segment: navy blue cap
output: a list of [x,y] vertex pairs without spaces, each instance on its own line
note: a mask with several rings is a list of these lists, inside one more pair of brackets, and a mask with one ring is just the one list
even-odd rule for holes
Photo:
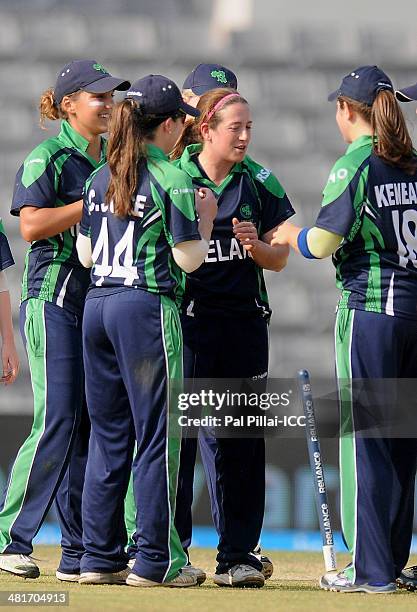
[[137,101],[144,115],[155,115],[160,116],[169,115],[180,110],[189,115],[196,117],[200,116],[200,111],[184,102],[180,90],[174,82],[165,76],[150,74],[134,82],[127,92],[126,97],[131,98]]
[[218,64],[203,64],[198,65],[186,78],[183,85],[183,89],[191,89],[194,94],[201,95],[212,89],[221,88],[226,88],[237,89],[237,77],[230,69]]
[[64,96],[69,95],[77,91],[82,90],[92,93],[104,93],[115,90],[127,90],[130,86],[130,82],[121,78],[114,77],[100,64],[94,60],[75,60],[65,65],[59,72],[54,90],[54,98],[57,104],[60,104]]
[[354,70],[344,77],[339,88],[328,96],[328,100],[332,101],[336,99],[340,96],[344,96],[365,104],[371,107],[379,91],[384,90],[389,90],[394,92],[394,88],[390,79],[383,71],[376,66],[362,66]]
[[396,91],[395,94],[398,100],[402,102],[408,102],[412,101],[417,100],[417,83],[413,85]]

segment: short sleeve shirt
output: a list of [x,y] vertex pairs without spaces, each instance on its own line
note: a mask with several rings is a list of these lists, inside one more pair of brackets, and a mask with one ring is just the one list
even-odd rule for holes
[[269,319],[271,313],[262,268],[257,265],[233,234],[232,218],[236,218],[240,221],[253,221],[260,237],[293,215],[294,211],[284,189],[272,172],[246,156],[242,162],[234,165],[230,173],[219,186],[208,178],[197,159],[202,145],[190,145],[184,152],[181,158],[174,163],[189,174],[195,187],[209,187],[217,197],[218,213],[215,219],[208,254],[202,266],[187,276],[182,310],[190,312],[190,303],[193,312],[231,316],[237,313],[244,315],[256,313]]
[[14,262],[10,248],[1,218],[0,219],[0,271],[4,270],[14,264]]
[[387,164],[373,152],[372,136],[361,136],[348,147],[345,155],[338,160],[332,170],[324,190],[322,207],[317,219],[316,226],[343,236],[344,240],[333,256],[333,261],[336,268],[337,286],[343,290],[339,307],[353,308],[413,319],[417,319],[417,174],[408,174],[399,168]]
[[[11,211],[12,215],[19,215],[21,209],[25,206],[41,208],[56,208],[81,200],[85,183],[90,174],[105,161],[105,140],[102,141],[102,156],[100,162],[95,161],[87,152],[89,142],[73,129],[67,121],[63,121],[59,135],[43,142],[34,149],[26,159],[17,173]],[[77,225],[55,236],[32,242],[27,255],[22,286],[22,301],[33,297],[54,303],[77,314],[82,311],[89,282],[89,272],[80,264],[76,250]]]
[[110,176],[108,165],[104,166],[91,177],[86,186],[80,232],[91,239],[93,266],[91,274],[91,289],[88,295],[96,295],[110,289],[118,290],[130,288],[141,289],[154,293],[165,294],[175,298],[178,287],[182,285],[182,273],[172,257],[172,247],[182,242],[201,239],[195,210],[193,185],[186,173],[172,166],[162,150],[149,144],[146,163],[142,162],[138,169],[138,184],[135,197],[133,214],[124,218],[114,215],[113,203],[105,203]]

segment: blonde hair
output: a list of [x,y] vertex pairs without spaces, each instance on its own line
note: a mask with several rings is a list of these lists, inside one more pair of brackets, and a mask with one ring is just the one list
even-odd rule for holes
[[[208,91],[201,96],[197,105],[197,109],[201,111],[199,117],[188,119],[184,125],[184,129],[171,154],[171,159],[176,159],[180,157],[188,145],[202,143],[201,128],[202,124],[207,123],[213,130],[221,121],[221,111],[225,108],[235,103],[248,104],[247,100],[239,94],[235,90],[227,88],[218,88]],[[234,93],[224,104],[220,109],[212,114],[217,104],[224,98]]]
[[371,126],[374,138],[373,147],[373,152],[385,162],[401,169],[410,174],[414,174],[417,169],[417,162],[414,152],[411,138],[407,128],[404,116],[393,92],[386,90],[381,90],[377,94],[372,107],[341,95],[338,100],[342,108],[345,103],[361,116]]
[[[39,107],[40,115],[39,124],[42,129],[46,129],[44,124],[46,119],[48,119],[52,121],[60,119],[68,119],[68,115],[62,107],[62,102],[59,104],[55,101],[53,88],[49,88],[40,96]],[[69,95],[74,97],[79,94],[79,91]]]
[[195,95],[192,89],[183,89],[181,93],[182,95],[182,97],[186,103],[194,97],[196,97],[196,93]]

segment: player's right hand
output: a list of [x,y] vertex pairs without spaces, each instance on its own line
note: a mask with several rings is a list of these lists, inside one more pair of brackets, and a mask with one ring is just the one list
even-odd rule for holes
[[197,213],[200,220],[205,220],[213,222],[217,214],[218,209],[217,202],[216,198],[213,192],[208,188],[201,187],[195,191],[195,204]]
[[19,370],[19,358],[13,341],[10,342],[4,342],[2,348],[1,353],[2,371],[0,367],[0,373],[2,372],[2,376],[0,378],[0,383],[7,385],[12,384],[15,380],[18,374]]

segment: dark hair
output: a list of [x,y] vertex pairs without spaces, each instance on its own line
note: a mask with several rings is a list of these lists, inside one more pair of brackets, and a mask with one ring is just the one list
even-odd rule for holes
[[[217,88],[204,93],[200,98],[197,107],[200,111],[200,116],[196,118],[190,118],[185,122],[184,129],[171,154],[171,159],[176,159],[180,157],[187,146],[191,144],[202,143],[201,130],[202,124],[206,123],[213,129],[220,123],[222,118],[220,114],[223,109],[233,104],[239,103],[248,104],[247,100],[245,99],[233,89],[225,88]],[[231,94],[237,94],[224,102],[226,103],[208,119],[208,116],[215,107],[222,99]]]
[[146,140],[152,140],[156,129],[161,123],[170,117],[174,120],[186,116],[180,111],[163,116],[145,115],[135,100],[127,98],[115,105],[112,111],[109,129],[109,137],[107,151],[107,160],[110,173],[110,180],[106,195],[106,203],[113,201],[114,212],[117,216],[125,217],[133,212],[133,198],[137,190],[138,167],[147,158],[146,145]]
[[387,163],[402,169],[409,174],[414,174],[417,168],[417,161],[415,157],[412,143],[402,111],[393,92],[386,90],[380,90],[371,106],[361,103],[342,95],[338,99],[342,108],[345,103],[362,116],[364,120],[370,124],[374,135],[373,152]]

